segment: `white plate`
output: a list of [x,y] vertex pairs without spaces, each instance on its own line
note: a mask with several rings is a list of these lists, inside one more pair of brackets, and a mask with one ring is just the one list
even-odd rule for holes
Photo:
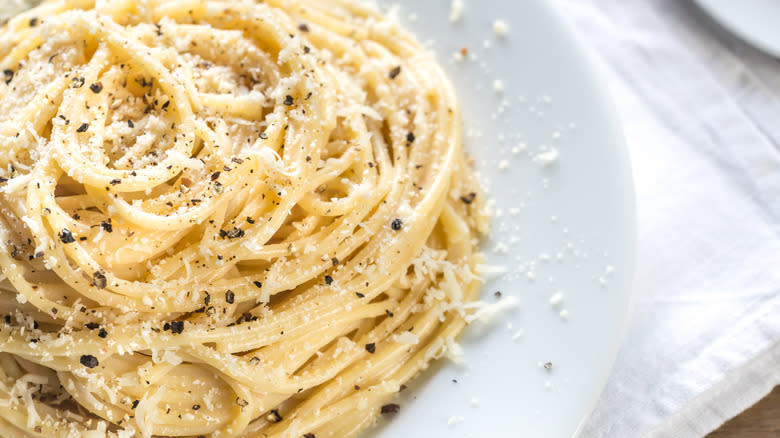
[[[509,273],[485,286],[484,299],[492,303],[494,291],[519,298],[519,307],[488,326],[471,326],[463,340],[466,348],[464,365],[441,362],[405,390],[400,414],[365,435],[378,438],[467,437],[572,437],[593,406],[607,377],[620,342],[627,311],[634,256],[635,222],[632,178],[619,124],[605,91],[567,27],[544,0],[467,0],[462,22],[452,25],[448,20],[450,0],[401,0],[402,16],[421,38],[433,38],[435,50],[455,81],[463,105],[468,149],[473,153],[501,216],[496,218],[491,241],[485,245],[490,264],[508,267]],[[534,158],[552,146],[561,156],[549,167]],[[498,17],[509,25],[509,35],[502,39],[494,35],[493,24]],[[464,46],[478,59],[455,63],[451,56]],[[549,297],[562,290],[564,302],[558,310],[550,305]],[[494,80],[503,81],[505,89],[501,95],[494,90]],[[565,322],[558,314],[563,308],[570,314]],[[507,252],[493,250],[503,243]],[[551,361],[550,371],[539,365]],[[526,147],[517,155],[511,150]]]
[[[495,290],[519,298],[519,307],[487,327],[471,326],[464,338],[465,363],[459,366],[445,361],[405,390],[400,415],[365,436],[382,438],[465,437],[572,437],[599,397],[620,343],[629,300],[635,245],[635,215],[632,179],[622,133],[608,96],[566,24],[545,0],[467,0],[462,22],[453,25],[448,20],[450,0],[386,0],[382,4],[401,3],[401,17],[424,41],[428,39],[455,82],[464,108],[465,129],[475,134],[466,140],[502,216],[495,219],[492,239],[485,247],[491,264],[508,267],[511,273],[485,286],[482,298],[493,303]],[[548,146],[560,151],[560,159],[548,168],[533,159]],[[476,61],[455,62],[452,55],[463,46],[478,56]],[[498,38],[492,28],[497,18],[510,26],[506,38]],[[559,290],[565,297],[561,309],[554,309],[548,299]],[[494,80],[503,81],[504,94],[494,92]],[[522,270],[532,262],[533,282]],[[516,155],[511,152],[523,142],[527,149]],[[558,315],[562,308],[570,312],[566,322]],[[506,246],[506,255],[494,250],[500,243]],[[502,115],[498,112],[504,99],[509,103]],[[551,361],[551,371],[538,365]],[[518,340],[511,339],[520,329],[524,332]]]
[[780,59],[780,0],[695,0],[698,5],[724,27],[750,44]]

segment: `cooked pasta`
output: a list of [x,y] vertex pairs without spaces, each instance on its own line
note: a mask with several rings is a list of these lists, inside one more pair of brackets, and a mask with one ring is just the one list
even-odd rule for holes
[[0,266],[0,437],[181,436],[246,437],[352,437],[398,407],[393,401],[403,384],[456,346],[454,339],[464,327],[480,288],[478,238],[488,227],[486,202],[461,148],[461,119],[453,87],[430,53],[392,19],[366,5],[345,0],[52,0],[14,17],[0,28]]

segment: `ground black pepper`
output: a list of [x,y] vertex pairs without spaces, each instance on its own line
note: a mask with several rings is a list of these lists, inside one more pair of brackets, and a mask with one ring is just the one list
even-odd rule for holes
[[225,294],[225,299],[228,304],[233,304],[235,300],[235,297],[234,292],[230,291],[232,290],[227,290]]
[[99,362],[97,358],[91,355],[82,355],[80,359],[80,363],[84,366],[88,368],[94,368],[98,366]]
[[402,229],[403,225],[403,223],[401,219],[396,218],[396,219],[393,220],[391,226],[394,231],[399,231]]
[[365,345],[365,349],[371,354],[374,354],[376,350],[376,348],[375,343],[370,343]]
[[227,231],[223,230],[220,231],[220,235],[222,238],[226,238],[231,239],[241,238],[245,236],[245,231],[242,229],[238,228],[234,228],[232,229]]
[[172,333],[177,334],[181,334],[183,331],[184,326],[184,322],[182,321],[173,321],[164,325],[164,330],[170,330]]
[[271,410],[267,418],[269,422],[273,423],[277,423],[283,420],[282,416],[279,413],[276,409],[272,409],[274,410]]
[[101,82],[97,82],[90,85],[90,89],[93,93],[98,94],[102,91],[103,87],[103,86]]
[[401,66],[397,66],[390,70],[389,74],[389,78],[394,80],[401,72]]
[[93,278],[92,285],[100,289],[104,289],[107,285],[107,280],[104,274],[98,271],[97,271],[93,273]]
[[460,197],[460,199],[463,203],[467,204],[471,204],[475,199],[477,195],[476,193],[472,192],[467,195],[463,196]]
[[67,244],[74,243],[75,239],[71,232],[66,228],[67,229],[63,229],[59,234],[59,237],[62,243]]
[[395,414],[399,412],[401,407],[397,404],[388,404],[381,407],[381,414]]
[[82,124],[77,130],[78,133],[82,133],[87,131],[89,127],[89,124],[87,123],[82,123]]

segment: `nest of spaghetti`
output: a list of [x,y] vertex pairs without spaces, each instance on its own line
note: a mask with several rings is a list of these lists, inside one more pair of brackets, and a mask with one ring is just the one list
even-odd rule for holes
[[466,324],[468,304],[479,295],[481,257],[475,245],[489,225],[482,191],[461,149],[460,112],[450,82],[430,54],[401,27],[372,8],[342,0],[251,1],[185,0],[48,1],[0,26],[0,252],[0,435],[10,437],[143,436],[350,437],[376,422],[378,415],[398,410],[393,400],[402,385],[455,346],[454,339]]

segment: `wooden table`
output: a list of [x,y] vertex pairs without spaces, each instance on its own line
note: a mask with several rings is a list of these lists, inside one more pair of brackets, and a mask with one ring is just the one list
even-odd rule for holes
[[776,387],[772,393],[764,399],[708,436],[707,438],[773,438],[780,437],[780,387]]

